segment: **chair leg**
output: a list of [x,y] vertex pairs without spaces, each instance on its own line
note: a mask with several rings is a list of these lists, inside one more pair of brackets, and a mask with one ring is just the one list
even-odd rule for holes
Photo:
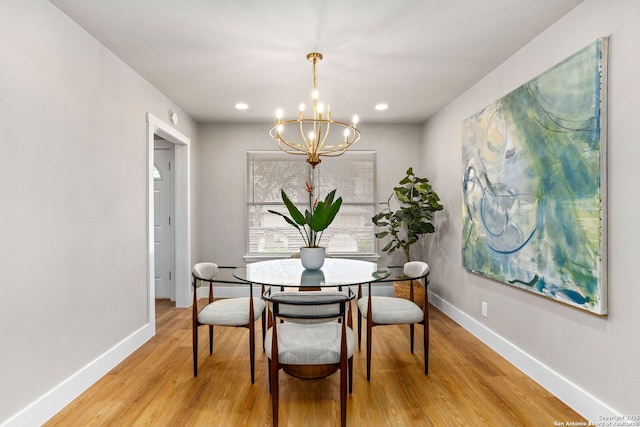
[[346,427],[347,403],[347,370],[343,359],[341,363],[340,372],[340,411],[341,427]]
[[[429,349],[429,326],[428,311],[427,307],[424,314],[424,333],[423,337],[424,343],[424,353],[425,375],[428,375],[428,371]],[[427,306],[428,308],[428,303]]]
[[275,363],[271,362],[271,388],[272,410],[272,423],[273,427],[278,427],[278,416],[279,394],[279,389],[278,370]]
[[272,392],[271,375],[271,363],[272,363],[270,359],[268,359],[268,384],[269,394],[273,393]]
[[362,315],[358,307],[358,350],[361,350],[361,337],[362,319]]
[[193,325],[192,338],[193,360],[194,377],[197,377],[198,359],[198,333],[197,326]]
[[262,312],[261,320],[262,332],[262,344],[263,352],[265,351],[265,347],[266,329],[266,316],[265,311]]
[[372,342],[372,326],[371,321],[367,320],[367,342],[366,346],[367,360],[367,381],[370,381],[371,365]]
[[213,351],[213,325],[209,325],[209,343],[210,355],[212,355]]
[[409,325],[410,327],[410,346],[411,354],[415,353],[414,352],[414,325],[413,323]]
[[353,386],[353,357],[352,357],[348,359],[348,372],[349,390],[349,394],[352,394]]
[[249,337],[250,365],[250,369],[251,383],[254,384],[255,376],[255,322],[250,323],[249,330]]

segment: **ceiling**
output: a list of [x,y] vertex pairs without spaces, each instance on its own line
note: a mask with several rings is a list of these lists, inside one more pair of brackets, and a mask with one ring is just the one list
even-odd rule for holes
[[[318,66],[317,81],[321,100],[332,105],[333,119],[347,120],[357,112],[361,123],[421,123],[454,99],[584,0],[322,0],[313,2],[301,0],[100,0],[49,0],[143,77],[199,122],[272,122],[276,108],[283,108],[285,118],[294,118],[300,103],[311,103],[312,68],[305,55],[316,50],[325,56]],[[373,106],[381,102],[389,104],[388,111],[376,111]],[[243,111],[233,108],[237,102],[246,102],[250,107]]]

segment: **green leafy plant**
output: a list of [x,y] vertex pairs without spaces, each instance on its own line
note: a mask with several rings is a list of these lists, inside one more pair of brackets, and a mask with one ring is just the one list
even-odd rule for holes
[[[410,167],[407,171],[405,176],[394,189],[387,201],[379,203],[386,207],[372,218],[373,223],[384,230],[376,233],[376,238],[382,239],[390,236],[389,241],[381,251],[390,254],[399,249],[403,250],[407,263],[410,259],[410,249],[413,244],[417,243],[422,235],[435,232],[435,228],[432,222],[434,213],[444,208],[437,193],[433,190],[427,178],[418,178]],[[401,206],[396,210],[391,210],[391,202],[394,197]]]
[[342,199],[340,196],[334,201],[336,189],[332,190],[323,201],[314,198],[313,192],[314,188],[307,182],[305,188],[309,195],[309,208],[305,210],[304,214],[296,207],[284,191],[285,190],[281,190],[281,196],[283,201],[289,212],[290,216],[271,210],[269,212],[283,217],[287,223],[296,228],[303,238],[306,247],[318,247],[324,230],[330,225],[335,218],[342,204]]

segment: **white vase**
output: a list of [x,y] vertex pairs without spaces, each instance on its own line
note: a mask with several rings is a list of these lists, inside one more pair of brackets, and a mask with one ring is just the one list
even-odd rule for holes
[[300,257],[302,264],[305,269],[311,270],[315,270],[319,269],[323,266],[325,257],[326,247],[300,247]]

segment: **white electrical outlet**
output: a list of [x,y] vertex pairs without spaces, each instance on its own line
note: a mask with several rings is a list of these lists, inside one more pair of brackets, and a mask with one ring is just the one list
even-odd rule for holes
[[482,301],[482,316],[487,317],[488,317],[488,306],[487,302]]

